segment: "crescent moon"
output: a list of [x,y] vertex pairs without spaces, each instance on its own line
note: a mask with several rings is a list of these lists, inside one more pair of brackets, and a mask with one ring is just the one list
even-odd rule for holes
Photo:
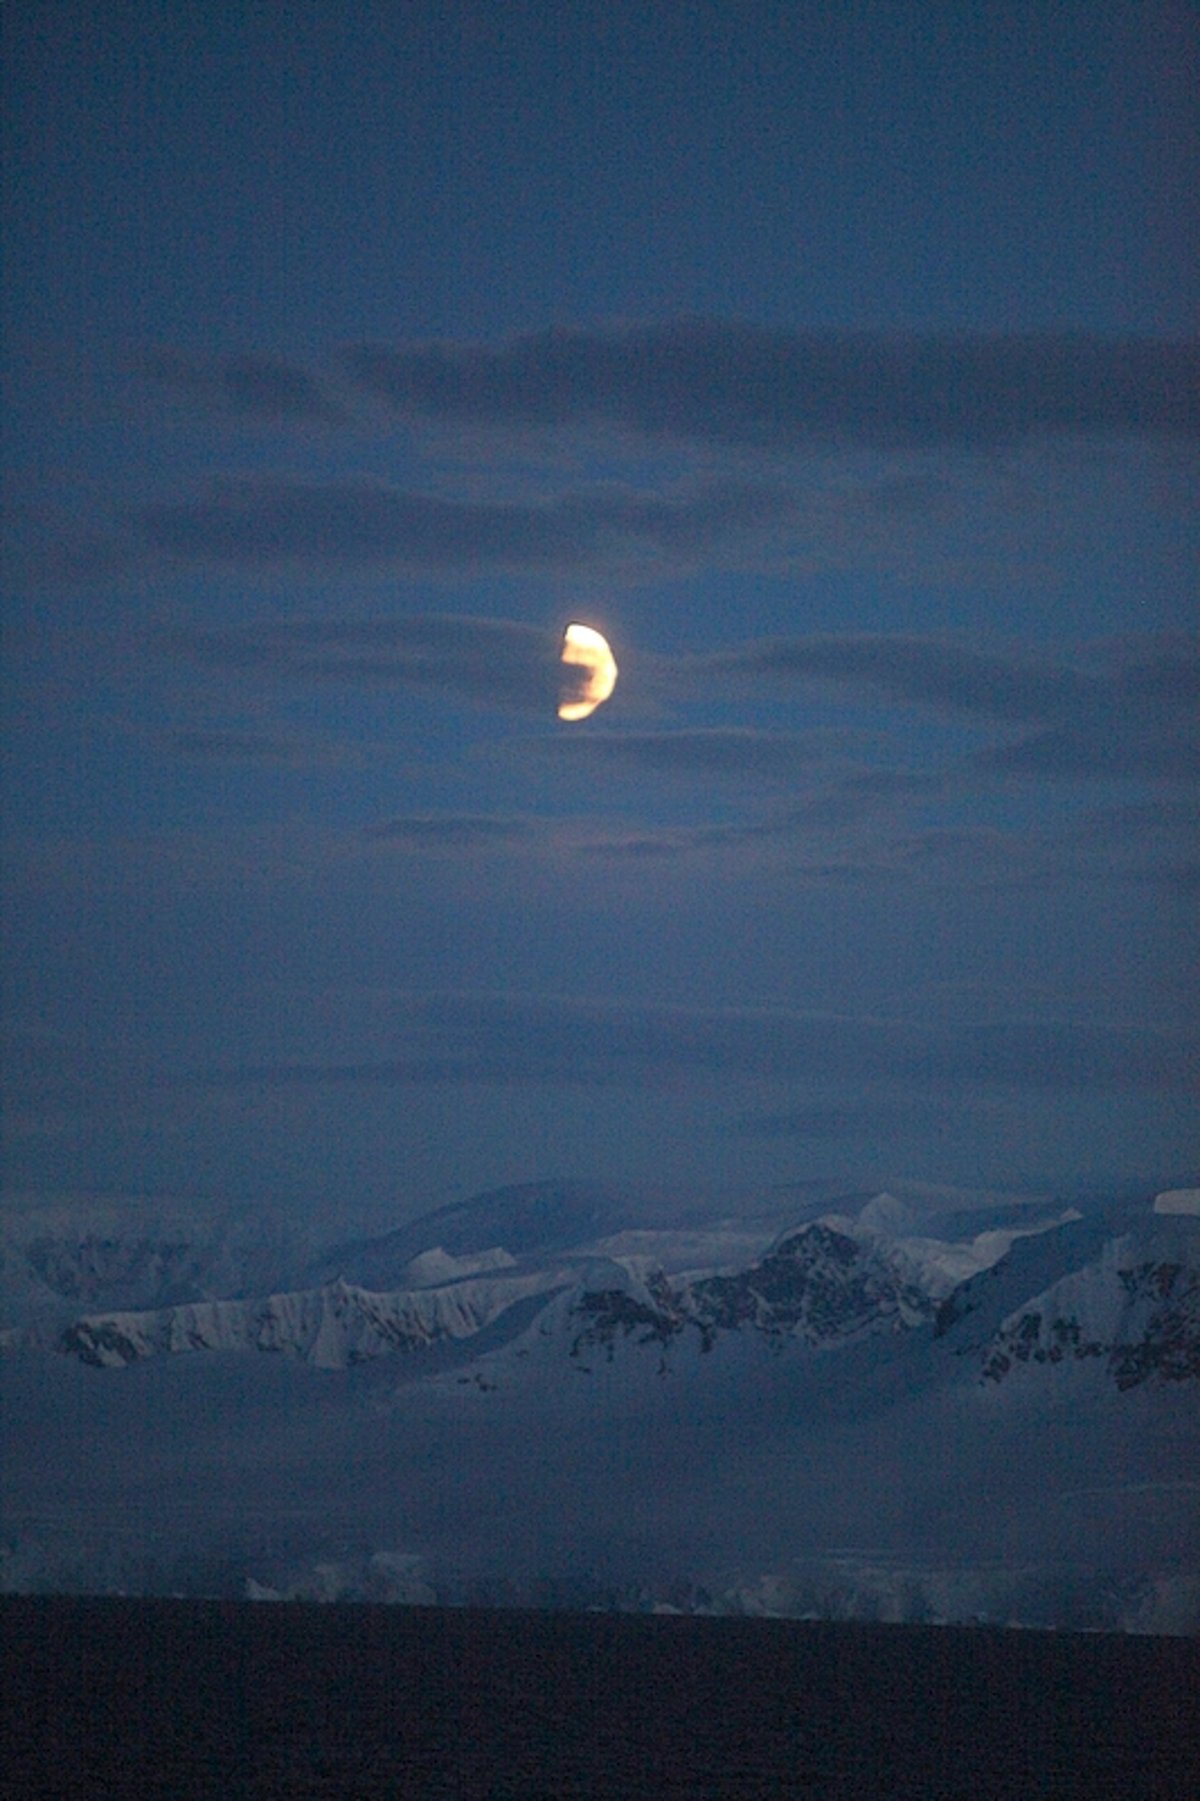
[[618,668],[607,641],[601,633],[583,624],[571,623],[565,629],[560,658],[563,665],[586,672],[583,679],[575,678],[570,685],[570,698],[560,702],[557,711],[560,720],[573,722],[586,719],[611,696],[617,680]]

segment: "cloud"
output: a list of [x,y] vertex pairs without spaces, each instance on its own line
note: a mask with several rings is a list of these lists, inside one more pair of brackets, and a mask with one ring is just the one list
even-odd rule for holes
[[1022,662],[978,651],[951,640],[926,637],[863,633],[778,637],[755,641],[728,650],[684,659],[678,666],[684,679],[751,678],[825,683],[856,691],[864,697],[945,711],[1009,719],[1039,718],[1087,700],[1095,691],[1094,680],[1076,671],[1046,663]]
[[1019,776],[1093,780],[1125,780],[1140,779],[1191,783],[1200,778],[1200,743],[1190,734],[1139,729],[1138,724],[1127,717],[1117,720],[1084,721],[1069,727],[1043,731],[1009,744],[989,747],[975,754],[972,765],[982,772]]
[[860,1097],[850,1113],[823,1103],[733,1117],[732,1129],[743,1133],[821,1135],[894,1117],[916,1098],[960,1109],[1000,1091],[1024,1093],[1186,1093],[1200,1057],[1195,1030],[1115,1026],[1059,1019],[1013,1019],[937,1024],[921,1019],[807,1012],[779,1007],[703,1008],[519,994],[441,994],[388,996],[390,1046],[381,1053],[376,1029],[372,1052],[186,1068],[177,1049],[170,1057],[16,1031],[6,1035],[6,1114],[14,1132],[56,1131],[73,1119],[163,1112],[192,1120],[207,1096],[349,1088],[507,1088],[673,1090],[680,1081],[709,1083],[732,1100],[735,1082],[771,1082],[819,1091],[832,1083],[852,1083]]
[[216,728],[176,728],[154,733],[154,742],[167,754],[191,761],[204,762],[238,762],[296,768],[307,768],[319,765],[341,766],[362,761],[361,752],[355,748],[311,737]]
[[[522,871],[528,872],[531,857],[576,863],[580,858],[617,864],[630,861],[678,859],[705,853],[736,851],[773,842],[792,843],[812,824],[812,809],[803,806],[767,816],[714,823],[641,827],[591,816],[528,818],[453,813],[403,816],[366,828],[363,835],[368,842],[402,849],[473,853],[517,851]],[[793,872],[798,881],[848,879],[850,866],[795,864]],[[837,810],[838,822],[852,809]]]
[[[877,633],[765,638],[711,654],[644,658],[650,681],[661,695],[681,699],[747,684],[832,686],[855,705],[909,707],[987,727],[1024,725],[1022,736],[981,746],[966,757],[959,774],[969,780],[1000,777],[1190,781],[1200,772],[1197,732],[1200,651],[1175,639],[1130,641],[1083,669],[1045,660],[1007,658],[948,639]],[[563,679],[557,634],[518,621],[431,614],[349,621],[321,620],[175,635],[173,648],[209,667],[295,680],[423,687],[475,702],[548,717],[557,705]],[[948,777],[885,766],[838,770],[829,753],[830,740],[817,734],[737,727],[683,727],[673,730],[581,732],[523,746],[523,753],[626,774],[780,784],[818,772],[825,788],[806,797],[806,806],[842,814],[944,787]]]
[[1139,878],[1153,885],[1161,886],[1177,894],[1180,898],[1190,900],[1200,895],[1200,861],[1157,868],[1141,872]]
[[672,860],[707,852],[737,851],[749,846],[792,837],[796,828],[791,816],[786,817],[712,824],[639,827],[617,827],[583,841],[577,847],[577,854],[603,862],[616,863]]
[[368,839],[411,849],[454,850],[500,849],[537,842],[544,836],[544,827],[528,820],[466,814],[400,816],[366,829],[365,835]]
[[785,513],[788,503],[777,490],[740,483],[714,483],[682,495],[663,496],[614,487],[593,488],[536,503],[454,499],[405,491],[376,480],[304,481],[274,474],[248,479],[218,481],[200,498],[142,503],[125,509],[125,521],[148,551],[185,562],[231,564],[250,569],[292,565],[388,566],[433,571],[476,569],[482,566],[573,570],[597,562],[710,552],[726,538],[764,525]]
[[5,498],[0,501],[0,578],[6,587],[20,592],[46,588],[77,588],[80,583],[105,583],[129,575],[138,560],[126,537],[114,529],[110,521],[90,522],[78,509],[42,499],[36,504]]
[[[831,683],[864,697],[944,711],[1035,721],[1089,701],[1104,691],[1095,678],[1052,665],[1013,662],[944,640],[884,635],[850,634],[764,639],[725,651],[678,658],[655,658],[655,681],[664,692],[727,686],[730,679]],[[349,621],[320,620],[178,636],[174,642],[193,658],[217,667],[369,682],[411,681],[469,690],[483,699],[497,686],[527,684],[530,668],[558,667],[558,636],[517,621],[433,614]],[[739,773],[800,766],[819,754],[812,735],[731,727],[631,732],[617,735],[582,732],[556,739],[555,753],[644,769]],[[884,784],[893,779],[888,771],[874,772]]]
[[1161,792],[1154,800],[1095,808],[1078,816],[1066,836],[1068,848],[1096,860],[1116,878],[1159,886],[1188,897],[1200,886],[1200,865],[1195,861],[1197,809],[1194,800],[1175,796],[1164,797]]
[[175,634],[169,647],[210,668],[305,682],[342,682],[357,685],[410,685],[481,704],[552,715],[560,686],[557,634],[518,622],[457,615],[412,615],[403,617],[351,621],[313,620],[221,631]]
[[1163,634],[1143,640],[1128,639],[1118,648],[1121,660],[1120,679],[1124,695],[1133,703],[1149,708],[1178,708],[1193,709],[1200,705],[1200,640],[1180,634]]
[[1190,841],[1195,831],[1195,808],[1187,802],[1174,796],[1166,797],[1160,795],[1151,799],[1090,808],[1078,817],[1074,828],[1079,837],[1105,844],[1125,844],[1131,839],[1182,839]]
[[366,1082],[398,1085],[428,1082],[605,1086],[656,1084],[678,1075],[824,1081],[841,1078],[924,1087],[962,1084],[1031,1090],[1186,1089],[1199,1047],[1193,1034],[1055,1020],[1004,1020],[943,1026],[905,1020],[808,1013],[779,1008],[705,1009],[530,996],[433,995],[407,998],[399,1022],[406,1040],[395,1057],[356,1061],[276,1063],[198,1077],[218,1085],[317,1085]]
[[707,689],[729,681],[832,686],[857,703],[909,706],[987,724],[1004,723],[1034,728],[1018,739],[988,745],[971,754],[966,767],[975,774],[1053,778],[1191,781],[1200,773],[1200,647],[1177,636],[1133,638],[1116,647],[1104,647],[1087,670],[1045,660],[1007,658],[948,639],[884,634],[826,634],[763,639],[718,652],[677,659],[668,666],[682,686]]
[[149,1053],[139,1053],[122,1046],[86,1044],[82,1040],[6,1022],[0,1029],[5,1071],[3,1106],[8,1126],[22,1127],[51,1124],[73,1114],[117,1110],[142,1104],[161,1084],[162,1076]]
[[1110,666],[1061,711],[1061,719],[1012,743],[983,748],[972,758],[976,770],[1007,775],[1077,780],[1134,779],[1188,783],[1200,777],[1200,646],[1177,637],[1130,640],[1118,648]]
[[840,1137],[869,1125],[873,1117],[870,1110],[862,1107],[833,1106],[816,1104],[804,1106],[782,1112],[742,1114],[733,1121],[728,1129],[733,1134],[739,1136],[771,1138],[829,1138]]
[[202,408],[271,423],[292,421],[328,424],[340,416],[323,383],[302,366],[282,358],[250,353],[223,359],[198,357],[167,346],[147,351],[135,360],[134,369],[157,387]]
[[1200,356],[1196,344],[1072,335],[917,336],[874,333],[798,333],[730,322],[682,320],[615,330],[554,330],[493,346],[448,342],[352,347],[341,358],[348,377],[403,416],[503,427],[601,424],[655,438],[786,449],[821,440],[888,448],[987,447],[1070,433],[1195,439],[1200,433]]
[[528,748],[573,763],[593,763],[600,774],[620,773],[640,777],[651,774],[691,778],[769,781],[790,780],[828,757],[828,745],[817,735],[741,728],[683,728],[672,731],[581,732],[538,739]]

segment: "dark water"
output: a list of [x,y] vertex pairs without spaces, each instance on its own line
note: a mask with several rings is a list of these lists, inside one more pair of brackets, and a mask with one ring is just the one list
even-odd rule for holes
[[1030,1801],[1031,1797],[1182,1801],[1200,1796],[1200,1642],[956,1629],[740,1620],[185,1601],[7,1597],[1,1600],[4,1796],[317,1797],[689,1797],[757,1801],[794,1796]]

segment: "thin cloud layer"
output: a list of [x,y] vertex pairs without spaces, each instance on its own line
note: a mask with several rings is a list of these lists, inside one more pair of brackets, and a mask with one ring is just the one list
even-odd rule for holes
[[798,333],[706,320],[684,320],[617,331],[552,331],[492,346],[448,342],[351,348],[342,359],[348,377],[402,415],[508,428],[597,423],[656,438],[784,449],[826,439],[883,448],[988,447],[1067,433],[1192,438],[1200,434],[1200,356],[1195,344],[1068,335],[922,337],[863,333]]
[[222,762],[301,769],[322,766],[346,766],[361,761],[362,753],[351,746],[316,737],[219,728],[177,728],[151,734],[152,742],[169,756],[196,763]]
[[1010,744],[985,748],[973,757],[973,766],[983,773],[1071,780],[1138,779],[1187,783],[1200,779],[1200,741],[1182,725],[1165,731],[1146,726],[1127,713],[1116,719],[1085,720],[1073,726],[1040,732]]
[[395,1058],[314,1063],[287,1062],[213,1073],[198,1080],[241,1085],[465,1083],[599,1085],[669,1081],[672,1073],[814,1082],[844,1077],[902,1083],[951,1083],[1037,1090],[1186,1089],[1197,1046],[1193,1034],[1055,1020],[1000,1020],[939,1027],[898,1019],[811,1014],[783,1009],[709,1009],[598,1002],[532,996],[436,995],[409,998],[402,1010],[407,1043]]
[[202,408],[273,423],[290,421],[328,425],[340,416],[320,379],[301,365],[283,358],[252,353],[226,358],[201,358],[167,346],[148,351],[134,360],[134,370],[163,391]]
[[364,836],[370,841],[421,851],[429,850],[474,851],[526,846],[545,835],[545,828],[526,820],[474,814],[425,815],[399,816],[368,828]]
[[1041,718],[1088,700],[1096,690],[1095,682],[1077,671],[1045,663],[1021,662],[977,651],[953,640],[888,634],[853,633],[771,638],[686,660],[681,672],[698,677],[770,678],[829,683],[864,696],[940,710],[1016,720]]
[[493,344],[450,340],[348,346],[324,369],[265,353],[202,357],[170,347],[153,347],[134,361],[135,371],[159,389],[210,413],[266,423],[345,424],[356,395],[405,419],[504,430],[601,427],[656,441],[788,452],[819,443],[890,450],[983,449],[1066,436],[1195,440],[1200,434],[1200,346],[1195,342],[1069,333],[922,335],[878,332],[797,332],[716,319],[684,318],[617,329],[556,329]]
[[125,521],[145,550],[178,561],[233,565],[251,569],[279,566],[386,566],[435,571],[466,571],[492,567],[571,570],[628,556],[679,557],[713,549],[729,536],[768,524],[786,511],[788,502],[775,489],[738,483],[709,484],[690,494],[672,497],[613,488],[589,489],[533,504],[454,499],[405,491],[376,480],[301,481],[274,474],[251,479],[219,482],[198,498],[144,503],[126,509]]
[[[1129,641],[1101,667],[1074,668],[1061,661],[1006,658],[945,638],[853,633],[764,639],[706,655],[647,659],[651,682],[661,698],[678,703],[726,689],[833,688],[854,705],[901,707],[956,718],[984,729],[1025,727],[1023,735],[982,746],[968,755],[961,772],[971,779],[994,777],[1190,781],[1200,772],[1197,738],[1200,650],[1177,639]],[[522,622],[455,615],[417,615],[354,621],[314,620],[175,635],[174,648],[207,667],[300,681],[409,686],[546,718],[562,692],[555,635]],[[580,734],[531,747],[534,754],[617,772],[774,783],[796,779],[828,756],[828,747],[813,734],[741,727],[684,728]],[[891,798],[937,781],[931,776],[881,766],[856,772],[860,800]]]
[[828,757],[828,744],[814,734],[739,728],[710,727],[669,730],[561,734],[538,740],[532,748],[573,765],[592,764],[598,773],[623,773],[637,778],[648,774],[686,778],[764,782],[789,781]]
[[1197,728],[1200,723],[1200,647],[1177,638],[1130,640],[1098,671],[1074,669],[1060,663],[1009,660],[950,640],[875,634],[848,634],[769,639],[679,662],[682,680],[707,685],[720,678],[831,686],[856,702],[879,702],[957,716],[991,727],[1002,724],[1036,727],[1021,738],[979,749],[968,761],[974,773],[1052,778],[1189,781],[1200,774]]
[[544,714],[552,711],[561,685],[557,635],[523,623],[455,615],[416,615],[399,618],[349,621],[313,620],[216,632],[179,634],[170,642],[174,651],[209,668],[295,681],[370,686],[404,685],[443,693],[455,699]]
[[725,1078],[827,1081],[847,1076],[897,1082],[939,1080],[1040,1088],[1180,1085],[1179,1035],[1028,1022],[940,1029],[905,1021],[757,1008],[706,1009],[522,995],[436,994],[404,997],[396,1004],[396,1052],[386,1056],[301,1059],[196,1070],[150,1066],[113,1055],[16,1041],[10,1097],[24,1106],[88,1110],[137,1106],[152,1096],[183,1090],[449,1084],[603,1086],[669,1082],[680,1074]]
[[[722,564],[798,570],[922,559],[927,572],[965,555],[990,555],[1006,533],[1014,555],[1027,538],[1027,516],[998,469],[970,453],[1070,436],[1139,439],[1190,451],[1199,433],[1200,351],[1191,343],[1044,337],[904,338],[875,334],[796,334],[721,322],[684,321],[617,331],[549,332],[503,345],[429,344],[348,350],[332,376],[281,357],[251,353],[221,359],[159,348],[140,359],[141,374],[209,419],[295,427],[317,462],[215,479],[207,487],[103,506],[91,522],[83,514],[27,521],[13,545],[13,580],[52,587],[187,564],[251,574],[394,571],[462,577],[501,570],[568,576],[594,570],[616,580]],[[404,485],[389,479],[395,462],[381,459],[380,407],[409,424],[618,433],[629,455],[604,453],[606,478],[622,463],[625,479],[561,486],[562,468],[587,462],[586,444],[525,467],[516,492],[475,456],[463,491],[448,489],[446,456]],[[992,536],[973,551],[951,550],[944,526],[976,518],[982,491]],[[354,473],[329,474],[329,451],[356,437]],[[421,469],[421,446],[408,443],[406,466]],[[663,465],[647,479],[647,454]],[[757,447],[769,463],[742,454]]]

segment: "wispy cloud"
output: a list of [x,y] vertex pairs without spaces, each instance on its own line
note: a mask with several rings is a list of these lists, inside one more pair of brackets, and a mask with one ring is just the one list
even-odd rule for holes
[[394,1056],[360,1061],[282,1062],[197,1077],[216,1084],[457,1083],[584,1085],[657,1082],[679,1074],[819,1081],[844,1077],[906,1084],[953,1083],[1034,1090],[1186,1089],[1198,1047],[1194,1035],[1064,1020],[1014,1019],[941,1026],[895,1018],[855,1017],[764,1008],[710,1009],[583,1001],[533,996],[437,995],[410,998],[403,1009],[407,1041]]
[[884,447],[990,446],[1069,433],[1196,438],[1200,433],[1200,359],[1196,345],[1072,335],[910,336],[863,333],[798,333],[716,321],[683,320],[614,331],[550,331],[494,346],[448,342],[356,347],[343,354],[348,377],[403,415],[505,427],[600,423],[655,438],[796,449],[816,439]]
[[[218,479],[201,489],[47,511],[40,501],[11,537],[9,579],[30,588],[100,583],[185,563],[243,575],[386,571],[447,576],[505,570],[624,579],[718,563],[799,571],[879,565],[944,575],[1019,555],[1069,512],[1051,506],[1043,480],[1014,488],[1003,457],[973,455],[1072,438],[1138,439],[1189,459],[1200,431],[1200,345],[1074,336],[908,337],[884,334],[794,333],[729,322],[685,320],[614,330],[555,331],[493,345],[457,342],[350,348],[325,365],[255,352],[219,357],[161,347],[141,355],[138,373],[208,422],[216,420],[297,428],[293,441],[354,436],[356,474],[331,477],[324,443],[313,463]],[[478,430],[522,437],[520,482],[501,478],[493,444],[478,457]],[[405,483],[380,455],[398,420],[406,427]],[[624,481],[578,482],[600,431],[605,472],[623,469]],[[1046,456],[1080,489],[1079,451]],[[553,426],[555,439],[527,458],[529,430]],[[409,426],[438,427],[431,449]]]
[[1109,659],[1109,667],[1064,706],[1048,709],[1045,726],[1016,741],[979,750],[972,761],[979,771],[1017,776],[1081,780],[1134,779],[1188,783],[1200,776],[1200,643],[1174,637],[1125,641]]
[[1017,776],[1082,780],[1133,779],[1194,783],[1200,776],[1200,741],[1182,725],[1155,730],[1126,715],[1117,721],[1104,717],[1034,734],[1012,743],[984,748],[973,757],[974,767],[983,772]]
[[159,388],[196,408],[228,413],[238,417],[274,423],[289,421],[328,424],[340,418],[340,410],[320,377],[295,361],[251,352],[226,358],[202,357],[171,347],[156,347],[134,358],[133,369]]
[[137,357],[134,370],[157,387],[197,407],[252,421],[326,423],[344,419],[357,395],[404,418],[505,430],[601,426],[660,441],[791,451],[817,442],[891,449],[984,448],[1068,434],[1190,439],[1200,436],[1200,348],[1196,343],[1074,333],[926,335],[859,331],[796,332],[733,321],[690,317],[619,328],[556,329],[495,343],[449,340],[350,345],[324,366],[253,351],[220,358],[156,346]]
[[545,822],[474,814],[426,814],[397,817],[367,828],[365,836],[370,841],[418,850],[474,851],[524,846],[539,842],[547,833]]
[[860,1106],[851,1107],[821,1104],[810,1104],[780,1112],[757,1112],[738,1115],[728,1129],[733,1135],[745,1137],[819,1139],[841,1137],[872,1122],[873,1110]]
[[361,686],[408,685],[475,702],[546,714],[552,712],[561,681],[558,634],[519,622],[445,614],[357,620],[307,620],[221,631],[176,633],[167,643],[170,650],[206,667],[298,682],[338,682]]
[[[675,657],[646,656],[643,675],[660,699],[686,704],[689,698],[743,692],[748,702],[766,689],[777,696],[792,688],[823,688],[860,707],[910,709],[960,719],[994,736],[960,764],[960,781],[1005,778],[1190,781],[1200,772],[1197,738],[1200,649],[1177,638],[1134,640],[1089,654],[1083,667],[1062,660],[1007,657],[946,638],[853,633],[766,638],[712,653]],[[546,718],[563,687],[557,634],[519,621],[426,614],[359,620],[312,620],[174,635],[174,650],[208,667],[296,681],[411,686]],[[795,781],[824,763],[837,776],[829,741],[814,733],[731,726],[576,733],[522,747],[524,754],[637,775],[753,782],[766,786]],[[945,777],[882,765],[839,772],[838,802],[881,800],[936,787]],[[1022,735],[995,739],[997,728],[1024,727]],[[211,754],[235,750],[217,735]]]
[[[1015,1019],[942,1025],[902,1018],[803,1012],[781,1008],[702,1008],[584,1000],[538,995],[430,994],[393,998],[393,1051],[380,1055],[280,1059],[261,1063],[187,1069],[82,1045],[49,1043],[20,1034],[10,1040],[9,1104],[20,1119],[139,1109],[189,1095],[256,1089],[446,1086],[647,1087],[684,1077],[814,1084],[843,1080],[884,1086],[866,1105],[887,1109],[909,1088],[941,1094],[989,1091],[1187,1091],[1200,1048],[1193,1031],[1106,1026],[1060,1019]],[[839,1130],[841,1116],[823,1106],[790,1110],[760,1127],[768,1132]]]
[[1096,690],[1095,681],[1078,671],[1045,662],[1017,660],[983,652],[949,639],[888,634],[853,633],[779,637],[754,641],[726,650],[681,660],[679,673],[686,679],[708,681],[714,678],[768,678],[780,682],[823,683],[863,697],[945,711],[1016,720],[1041,718],[1088,699]]
[[532,741],[525,750],[572,765],[587,764],[606,774],[623,773],[633,777],[657,775],[755,782],[790,781],[829,757],[829,745],[823,737],[812,734],[730,727],[643,731],[559,733]]
[[678,661],[674,667],[679,682],[707,689],[716,681],[825,686],[858,704],[873,702],[957,716],[992,729],[998,724],[1027,726],[1025,736],[986,746],[971,754],[968,766],[975,774],[1084,779],[1194,780],[1200,772],[1200,645],[1175,637],[1132,640],[1091,658],[1088,668],[1070,667],[1066,662],[1005,657],[942,638],[873,634],[776,637]]
[[168,755],[195,762],[241,763],[292,768],[307,768],[319,765],[336,766],[360,762],[362,754],[355,747],[312,736],[220,728],[169,728],[149,735],[157,747]]
[[766,524],[787,511],[787,499],[773,488],[742,483],[709,483],[683,494],[663,495],[614,487],[591,488],[533,503],[450,498],[406,491],[376,480],[303,481],[271,473],[251,479],[219,481],[199,497],[142,503],[125,509],[125,523],[148,552],[187,562],[230,564],[250,569],[292,565],[360,567],[378,564],[421,571],[448,571],[494,567],[575,570],[599,561],[665,556],[673,559],[716,549],[725,539]]

